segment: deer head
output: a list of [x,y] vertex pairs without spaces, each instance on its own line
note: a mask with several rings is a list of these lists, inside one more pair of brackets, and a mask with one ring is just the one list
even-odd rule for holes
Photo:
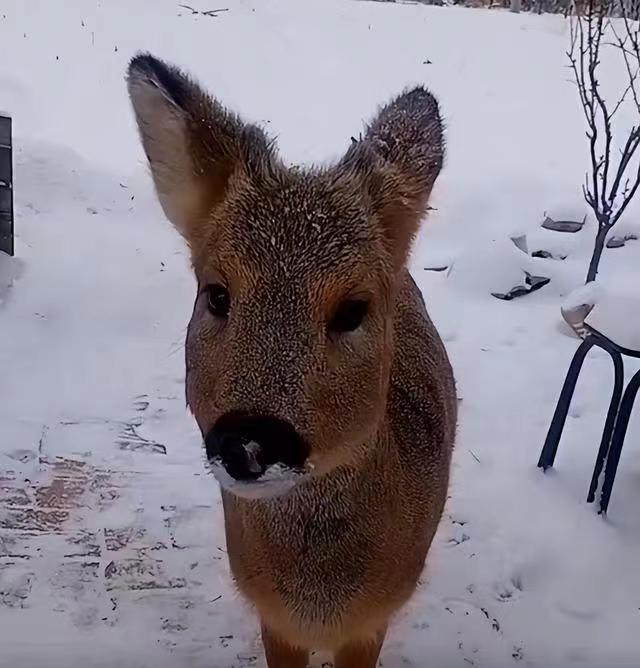
[[282,492],[310,475],[316,476],[365,456],[385,423],[389,375],[394,346],[393,329],[396,295],[412,240],[427,209],[428,198],[443,161],[442,129],[436,99],[422,87],[409,90],[387,105],[338,163],[318,171],[286,167],[264,132],[227,110],[181,71],[145,53],[132,59],[128,73],[129,92],[159,199],[165,213],[189,245],[197,284],[197,294],[186,340],[186,398],[204,438],[208,458],[222,485],[238,495],[265,496]]

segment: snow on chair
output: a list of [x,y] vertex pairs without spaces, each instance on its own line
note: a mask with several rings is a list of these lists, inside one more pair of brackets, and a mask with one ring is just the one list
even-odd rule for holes
[[[576,384],[586,356],[592,347],[598,347],[610,354],[614,369],[614,384],[590,485],[587,498],[591,504],[595,499],[603,469],[604,477],[600,497],[600,513],[606,513],[609,503],[628,426],[636,398],[640,388],[640,369],[636,372],[624,387],[624,358],[640,359],[640,329],[629,323],[629,315],[639,312],[637,298],[628,302],[623,298],[614,300],[597,300],[598,308],[594,308],[596,300],[586,299],[572,307],[563,309],[562,314],[565,320],[583,340],[576,351],[569,367],[538,463],[544,471],[553,466]],[[611,332],[611,322],[627,322],[627,332]],[[617,312],[622,311],[623,317],[612,317],[611,309]]]

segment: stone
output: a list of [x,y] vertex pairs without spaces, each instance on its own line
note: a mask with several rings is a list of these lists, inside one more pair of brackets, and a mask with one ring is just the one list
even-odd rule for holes
[[542,227],[547,230],[568,233],[574,233],[579,232],[583,228],[586,221],[586,217],[581,221],[556,221],[547,216],[543,222]]
[[627,241],[638,240],[638,237],[634,234],[628,234],[623,236],[619,236],[615,235],[609,238],[606,243],[606,247],[611,249],[615,248],[619,248],[625,246]]
[[528,272],[524,272],[525,276],[524,285],[519,285],[514,287],[506,293],[501,293],[491,292],[492,296],[505,301],[510,301],[516,298],[524,296],[541,288],[548,284],[551,279],[547,277],[533,275]]
[[529,292],[534,291],[539,289],[543,287],[549,283],[551,279],[547,277],[533,275],[525,271],[525,282],[528,287],[529,285]]
[[565,260],[568,256],[564,254],[553,254],[552,252],[545,250],[537,250],[532,253],[532,257],[537,258],[544,259],[561,260]]
[[526,234],[519,235],[510,237],[511,240],[517,248],[527,255],[529,254]]

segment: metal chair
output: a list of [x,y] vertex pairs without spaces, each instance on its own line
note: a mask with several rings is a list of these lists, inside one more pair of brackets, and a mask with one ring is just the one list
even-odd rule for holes
[[587,498],[590,503],[594,501],[603,467],[605,471],[600,498],[600,514],[607,511],[628,426],[636,397],[640,388],[640,371],[636,372],[624,389],[624,357],[640,359],[640,350],[635,350],[619,345],[594,328],[584,323],[585,338],[577,350],[569,367],[542,451],[537,465],[545,471],[553,466],[571,402],[580,372],[587,354],[592,347],[596,346],[608,352],[612,359],[614,370],[614,385]]

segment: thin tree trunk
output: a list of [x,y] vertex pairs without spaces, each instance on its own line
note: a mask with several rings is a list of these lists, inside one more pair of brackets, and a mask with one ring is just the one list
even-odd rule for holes
[[606,238],[610,228],[605,226],[600,226],[596,238],[594,248],[587,275],[586,281],[587,283],[595,281],[598,271],[600,261],[605,245]]

